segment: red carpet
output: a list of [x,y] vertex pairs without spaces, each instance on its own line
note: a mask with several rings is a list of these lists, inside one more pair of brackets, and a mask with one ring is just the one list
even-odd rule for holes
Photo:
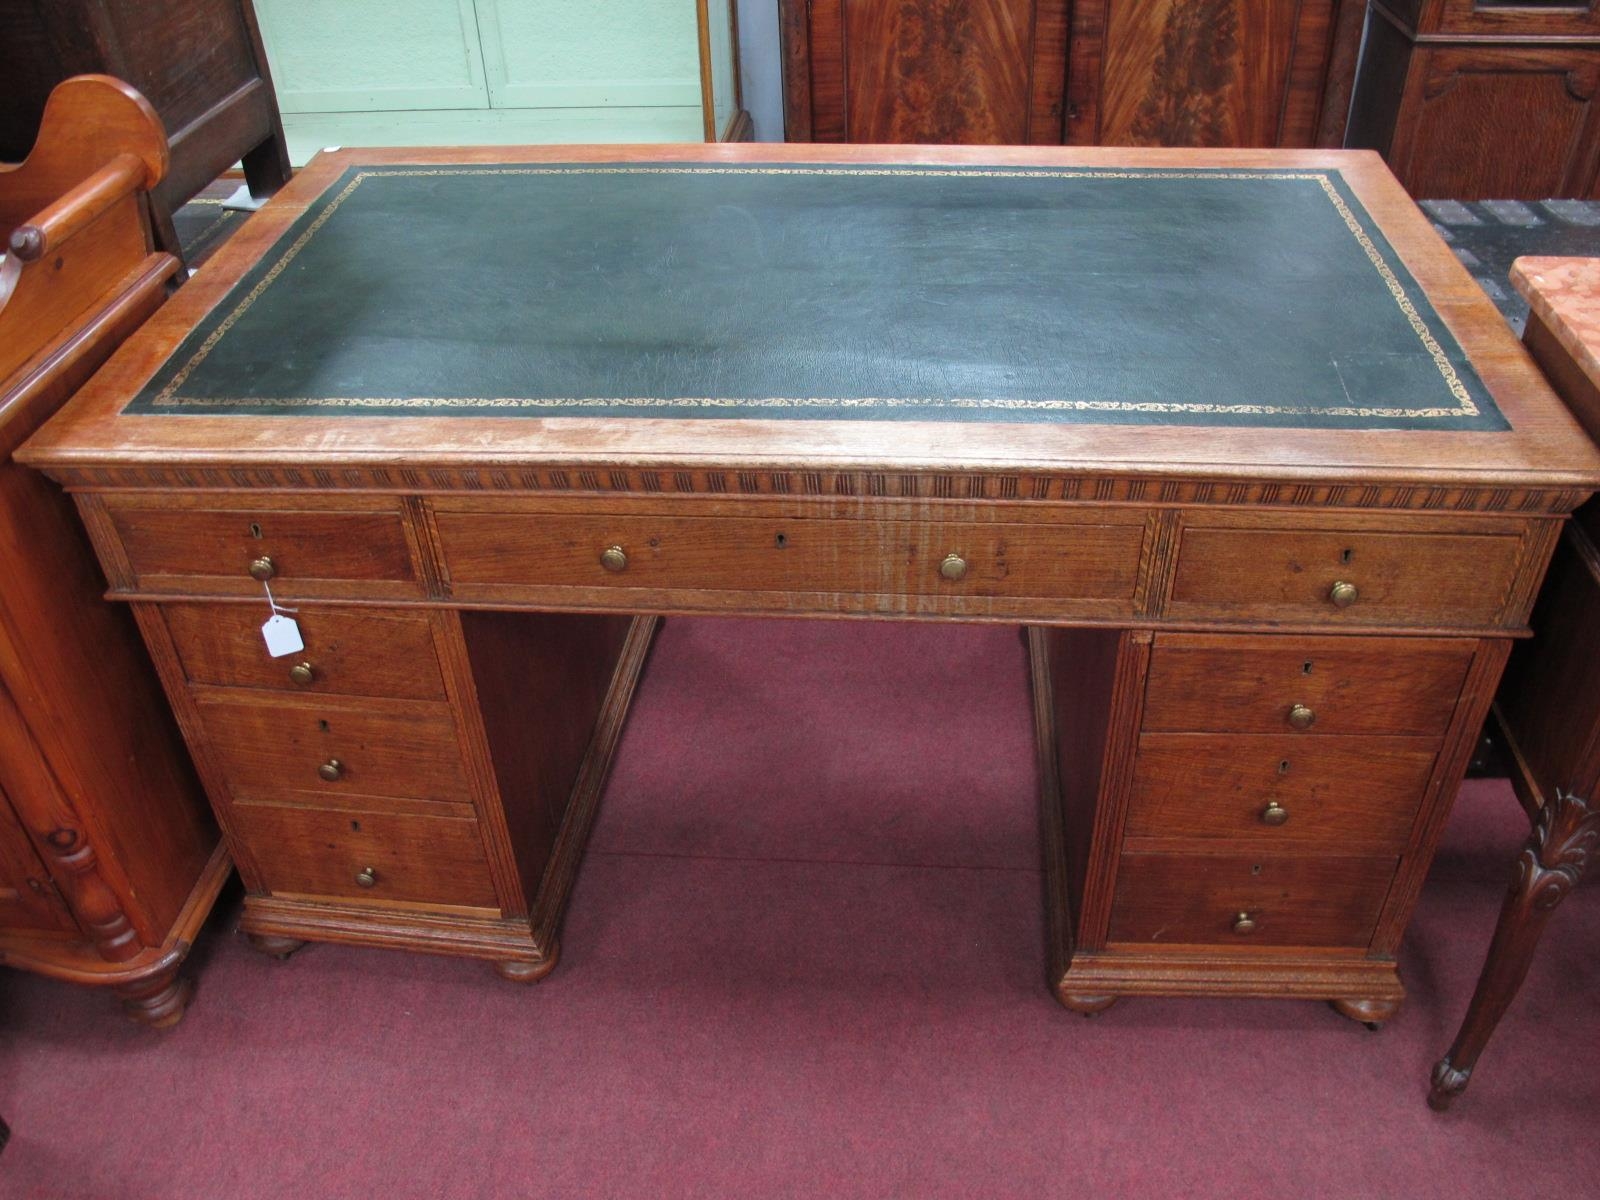
[[1407,1008],[1376,1035],[1311,1002],[1128,1000],[1092,1021],[1062,1011],[1045,992],[1028,706],[1021,641],[1011,628],[677,620],[663,628],[565,927],[562,966],[545,984],[519,989],[470,962],[314,945],[284,964],[251,952],[222,911],[197,953],[198,993],[186,1022],[164,1035],[127,1024],[104,997],[14,973],[0,974],[0,1109],[15,1131],[0,1161],[0,1195],[33,1197],[929,1196],[1516,1197],[1595,1195],[1600,1181],[1600,888],[1583,888],[1559,913],[1532,977],[1456,1111],[1439,1117],[1424,1105],[1428,1069],[1451,1039],[1477,973],[1523,823],[1504,783],[1468,784],[1406,946]]

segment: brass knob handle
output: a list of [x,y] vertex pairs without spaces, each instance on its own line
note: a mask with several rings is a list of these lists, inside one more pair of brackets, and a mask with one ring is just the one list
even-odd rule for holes
[[298,686],[308,686],[316,680],[315,670],[310,662],[301,662],[292,666],[289,671],[289,679]]
[[1259,815],[1260,822],[1270,826],[1280,826],[1286,823],[1289,818],[1288,810],[1274,800],[1269,802]]
[[621,546],[614,545],[605,549],[600,556],[600,563],[607,570],[614,573],[622,572],[627,567],[627,555]]
[[966,561],[960,554],[952,552],[943,559],[939,567],[939,573],[945,580],[956,581],[962,580],[967,572],[968,566]]
[[1305,705],[1297,703],[1290,708],[1287,717],[1288,725],[1297,730],[1307,730],[1314,725],[1316,718],[1314,711]]
[[374,868],[369,866],[362,869],[355,875],[355,881],[359,887],[366,889],[374,888],[377,881],[377,874]]
[[1232,925],[1233,932],[1237,935],[1247,935],[1255,931],[1258,923],[1246,912],[1239,912]]
[[331,758],[318,767],[318,774],[321,779],[330,782],[335,782],[341,779],[345,768],[343,763],[336,758]]
[[253,579],[263,582],[269,581],[275,577],[276,567],[271,557],[264,555],[253,560],[249,565],[248,572]]
[[1335,582],[1330,589],[1328,598],[1335,607],[1346,608],[1355,602],[1359,597],[1359,591],[1355,584],[1341,580]]

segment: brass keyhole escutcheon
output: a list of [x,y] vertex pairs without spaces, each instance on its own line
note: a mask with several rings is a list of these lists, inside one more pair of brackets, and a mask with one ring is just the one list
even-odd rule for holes
[[250,564],[248,570],[249,575],[254,579],[261,582],[267,582],[275,577],[276,569],[273,559],[269,556],[264,555],[254,559]]
[[1335,582],[1330,589],[1328,598],[1333,605],[1338,608],[1346,608],[1356,602],[1359,597],[1358,588],[1354,584],[1343,580]]
[[315,670],[310,662],[301,662],[292,666],[289,671],[289,679],[298,686],[308,686],[316,680]]
[[337,782],[342,778],[345,768],[343,763],[336,758],[331,758],[318,767],[318,776],[326,782]]
[[1297,703],[1291,706],[1287,716],[1288,724],[1294,729],[1303,731],[1309,729],[1314,725],[1316,718],[1314,711],[1305,705]]
[[1254,932],[1258,923],[1246,912],[1239,912],[1232,924],[1232,931],[1237,935],[1248,935]]
[[613,545],[604,550],[600,556],[600,563],[606,570],[618,574],[627,568],[627,555],[621,546]]
[[967,562],[960,554],[952,552],[943,559],[939,568],[940,575],[945,579],[951,581],[959,581],[966,575],[968,568]]
[[374,868],[368,866],[359,871],[355,877],[355,881],[358,886],[365,889],[373,888],[377,881],[377,874]]
[[1271,826],[1280,826],[1286,823],[1289,818],[1288,810],[1274,800],[1269,802],[1259,815],[1262,823]]

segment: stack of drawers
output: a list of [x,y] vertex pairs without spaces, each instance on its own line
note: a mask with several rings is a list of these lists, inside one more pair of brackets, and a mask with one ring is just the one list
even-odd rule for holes
[[[1308,625],[1348,627],[1348,632],[1032,629],[1032,647],[1052,926],[1051,984],[1068,1008],[1092,1014],[1128,993],[1321,996],[1347,1015],[1375,1024],[1396,1012],[1403,995],[1394,956],[1509,642],[1465,633],[1524,616],[1514,580],[1532,555],[1499,533],[1412,540],[1416,554],[1440,576],[1466,581],[1470,556],[1452,543],[1474,540],[1495,585],[1457,606],[1454,582],[1429,591],[1405,568],[1404,537],[1273,533],[1216,527],[1181,531],[1167,614],[1205,618],[1208,624],[1252,622],[1271,605]],[[1388,632],[1405,625],[1462,630],[1463,637]]]
[[1469,640],[1345,638],[1159,634],[1154,639],[1108,935],[1109,945],[1210,944],[1367,948],[1401,857],[1410,848],[1423,797],[1477,645]]
[[498,910],[470,780],[427,613],[301,605],[296,616],[306,649],[285,659],[269,657],[258,627],[264,614],[254,605],[169,604],[163,613],[205,733],[227,787],[229,826],[251,853],[261,889],[274,895],[329,898],[373,904],[428,903]]

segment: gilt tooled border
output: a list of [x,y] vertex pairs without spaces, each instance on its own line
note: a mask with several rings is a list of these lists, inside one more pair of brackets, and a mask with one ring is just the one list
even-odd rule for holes
[[[151,401],[154,407],[236,407],[297,409],[331,407],[382,409],[534,409],[617,408],[643,410],[685,408],[770,409],[840,409],[951,408],[960,410],[1122,412],[1222,415],[1281,415],[1442,419],[1478,416],[1479,408],[1383,254],[1325,172],[1185,170],[1133,171],[1054,169],[1002,170],[795,166],[526,166],[452,166],[358,170],[210,334]],[[1316,180],[1372,264],[1457,402],[1454,407],[1307,406],[1189,402],[948,397],[754,397],[621,397],[599,398],[489,397],[196,397],[176,395],[192,373],[366,178],[459,175],[658,174],[886,175],[1051,178],[1103,178]]]

